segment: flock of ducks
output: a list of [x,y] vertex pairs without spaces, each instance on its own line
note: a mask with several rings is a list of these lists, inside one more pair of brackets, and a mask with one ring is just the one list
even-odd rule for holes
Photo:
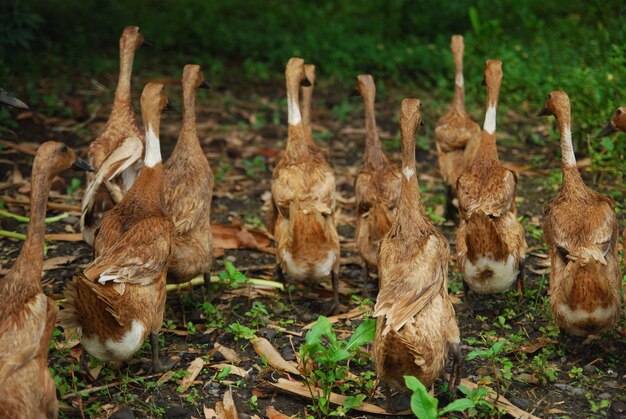
[[[102,134],[89,145],[87,164],[61,142],[42,143],[33,162],[30,225],[22,251],[8,274],[0,280],[0,295],[7,303],[0,305],[0,417],[57,417],[55,386],[47,367],[48,347],[57,317],[55,303],[43,293],[41,281],[47,197],[54,177],[72,167],[90,171],[82,208],[81,227],[84,240],[94,247],[94,259],[68,283],[58,320],[66,330],[75,330],[85,351],[98,359],[119,363],[130,360],[150,335],[155,371],[167,367],[159,358],[157,335],[163,321],[167,282],[180,283],[203,274],[208,289],[212,259],[210,211],[214,179],[196,133],[195,98],[197,88],[208,87],[198,65],[185,65],[182,78],[184,105],[182,129],[172,156],[162,164],[159,136],[160,114],[169,104],[162,84],[147,83],[140,98],[143,128],[139,128],[131,104],[130,84],[134,54],[144,41],[139,27],[126,27],[120,39],[120,74],[112,111]],[[460,334],[448,289],[449,242],[432,224],[421,201],[415,158],[416,133],[422,122],[420,100],[403,99],[400,111],[402,166],[395,166],[382,152],[374,115],[375,85],[371,75],[357,76],[356,91],[364,100],[366,134],[363,167],[356,177],[356,244],[363,260],[363,278],[368,279],[370,270],[378,272],[379,292],[373,315],[378,319],[373,351],[376,373],[389,390],[405,391],[403,375],[414,375],[427,387],[443,372],[448,352],[452,353],[453,365],[450,383],[454,389],[461,378]],[[449,188],[447,211],[454,211],[453,198],[458,200],[457,258],[465,290],[481,294],[502,292],[517,283],[522,298],[526,245],[523,228],[517,219],[515,200],[518,176],[499,162],[496,145],[496,110],[503,74],[500,60],[487,60],[484,75],[487,92],[487,108],[482,131],[465,110],[462,65],[463,37],[453,35],[451,46],[456,70],[454,99],[449,111],[436,123],[436,146],[441,174]],[[618,224],[612,199],[586,187],[578,170],[572,146],[570,104],[566,92],[553,91],[540,115],[555,115],[561,137],[563,185],[547,208],[543,231],[551,259],[550,302],[556,322],[562,330],[581,336],[597,335],[614,327],[619,317],[621,277],[617,249]],[[285,69],[288,111],[288,139],[272,173],[272,199],[268,225],[277,243],[277,275],[310,284],[331,278],[334,312],[340,309],[338,288],[340,248],[335,219],[336,209],[335,174],[327,160],[328,152],[318,146],[312,138],[310,110],[316,68],[300,58],[290,58]],[[620,107],[598,136],[626,130],[626,107]],[[16,108],[27,106],[0,89],[0,101]]]

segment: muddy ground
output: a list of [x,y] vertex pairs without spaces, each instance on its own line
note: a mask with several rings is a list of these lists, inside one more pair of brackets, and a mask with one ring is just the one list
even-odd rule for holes
[[[265,415],[268,405],[287,415],[306,416],[311,400],[277,391],[269,383],[288,376],[269,367],[233,323],[243,325],[269,340],[287,361],[293,361],[309,324],[326,310],[331,288],[315,289],[293,286],[289,292],[243,285],[236,288],[226,285],[214,290],[210,304],[203,304],[203,287],[188,288],[168,295],[161,349],[162,355],[179,361],[167,375],[149,371],[149,345],[128,365],[117,367],[90,361],[91,378],[77,365],[81,346],[58,330],[51,348],[49,363],[57,384],[62,417],[204,417],[204,407],[213,407],[231,386],[240,415]],[[551,318],[547,294],[549,268],[541,235],[542,210],[559,186],[558,143],[547,135],[554,130],[550,121],[508,111],[499,115],[498,138],[501,158],[519,171],[518,204],[530,250],[526,268],[526,292],[520,305],[514,290],[497,296],[474,297],[469,303],[463,293],[453,256],[450,261],[450,287],[460,327],[464,353],[490,348],[496,340],[506,339],[508,348],[493,362],[480,357],[464,364],[464,377],[473,382],[500,388],[504,396],[520,408],[540,417],[624,416],[626,397],[626,339],[623,319],[618,329],[590,343],[560,335]],[[277,152],[283,148],[286,135],[286,110],[283,85],[224,88],[201,94],[198,106],[198,134],[217,180],[212,208],[214,222],[243,224],[248,228],[263,231],[272,169]],[[354,247],[354,177],[361,164],[364,136],[361,100],[349,97],[351,85],[344,89],[317,89],[314,101],[314,134],[319,144],[328,148],[337,176],[338,224],[342,247],[341,283],[343,312],[354,310],[354,318],[340,320],[334,326],[338,335],[346,339],[363,318],[358,308],[368,314],[377,289],[375,277],[362,283],[360,261]],[[60,139],[84,154],[89,141],[104,127],[112,97],[85,82],[81,90],[59,93],[61,104],[53,113],[38,111],[14,114],[18,124],[2,132],[4,141],[0,154],[0,197],[9,211],[27,215],[26,207],[8,202],[28,199],[31,158],[28,152],[47,139]],[[438,228],[449,238],[454,255],[455,222],[442,218],[446,191],[438,172],[432,136],[437,117],[445,110],[445,103],[424,92],[389,89],[377,99],[377,118],[386,152],[396,163],[399,159],[398,107],[402,96],[418,95],[424,103],[426,126],[419,133],[418,168],[422,197]],[[91,249],[83,242],[49,241],[47,259],[62,257],[43,274],[44,290],[58,301],[70,276],[91,260]],[[274,279],[274,255],[263,250],[229,249],[215,259],[214,275],[223,270],[225,259],[250,278]],[[382,392],[377,388],[368,359],[350,369],[359,378],[336,392],[367,394],[367,401],[386,408]],[[69,172],[55,183],[50,202],[79,207],[84,185],[83,175]],[[581,159],[586,180],[624,202],[623,180],[596,170],[592,175],[588,160]],[[161,134],[165,158],[172,151],[180,125],[180,114],[170,113],[163,115]],[[19,252],[21,241],[1,237],[0,270],[6,271]],[[70,207],[70,216],[48,226],[48,233],[78,233],[78,212]],[[187,390],[180,385],[194,359],[203,358],[205,366]],[[25,225],[4,217],[0,221],[2,230],[25,232]],[[474,118],[482,120],[481,102],[467,104]],[[170,96],[180,103],[180,87],[169,82]],[[442,380],[434,388],[444,404],[447,399]],[[349,417],[382,417],[352,410]],[[497,415],[495,411],[481,410],[477,416]],[[113,86],[113,78],[102,83]],[[62,212],[51,209],[49,216]],[[54,88],[42,84],[41,90]]]

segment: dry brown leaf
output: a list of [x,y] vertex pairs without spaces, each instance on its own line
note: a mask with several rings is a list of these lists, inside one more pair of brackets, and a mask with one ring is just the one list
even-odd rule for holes
[[187,370],[189,374],[182,379],[181,384],[179,390],[182,393],[186,392],[193,383],[198,376],[202,370],[205,364],[204,360],[200,356],[193,360]]
[[255,352],[260,356],[265,357],[265,361],[271,366],[279,370],[297,375],[301,375],[299,370],[295,366],[284,359],[281,355],[268,340],[262,337],[258,337],[251,340]]
[[258,250],[269,253],[275,253],[275,249],[271,247],[271,241],[268,234],[257,230],[248,229],[241,225],[231,224],[212,224],[211,227],[214,246],[214,249],[249,249]]
[[238,415],[235,403],[234,402],[232,394],[232,388],[228,388],[230,389],[224,394],[223,403],[224,411],[225,415],[225,419],[238,419]]
[[[330,324],[336,323],[340,320],[345,319],[351,319],[358,318],[363,316],[363,313],[358,306],[348,312],[328,317],[328,320]],[[303,329],[306,330],[310,329],[316,322],[312,322],[304,326]]]
[[226,360],[234,364],[237,364],[242,362],[242,360],[237,353],[237,352],[232,349],[220,344],[221,343],[217,342],[214,345],[214,349],[222,354]]
[[203,406],[203,410],[204,416],[205,419],[220,419],[218,416],[217,412],[213,409],[212,408],[208,408],[205,406]]
[[520,349],[523,352],[527,354],[531,354],[536,352],[546,346],[553,344],[557,344],[558,340],[546,338],[547,337],[540,337],[532,343],[526,345],[522,345]]
[[[276,388],[292,394],[311,399],[311,394],[308,388],[304,383],[291,381],[280,378],[277,383],[268,383]],[[405,411],[394,413],[389,412],[379,406],[369,403],[364,402],[359,406],[352,409],[354,410],[369,413],[387,415],[406,415],[412,413],[409,411]],[[331,393],[330,398],[330,402],[336,405],[340,405],[344,403],[347,397],[336,393]],[[322,389],[315,387],[311,387],[312,391],[317,392],[318,396],[322,396],[323,393]]]
[[166,372],[157,380],[157,384],[160,385],[164,384],[166,382],[171,380],[173,376],[175,371],[171,370]]
[[73,262],[78,256],[59,256],[51,258],[45,260],[43,264],[43,271],[47,271],[54,270],[58,269]]
[[[501,395],[498,396],[492,389],[488,388],[488,391],[485,397],[488,401],[505,410],[513,417],[517,418],[526,419],[540,419],[530,413],[523,410],[514,405],[503,396]],[[461,379],[461,385],[462,385],[471,390],[475,390],[480,386],[466,379]]]
[[273,406],[270,406],[266,409],[265,414],[268,418],[269,419],[290,419],[290,417],[276,410]]
[[230,374],[232,374],[245,378],[248,376],[248,372],[245,370],[237,366],[230,364],[223,363],[219,363],[217,364],[213,364],[209,365],[210,368],[217,369],[221,371],[222,370],[230,367]]

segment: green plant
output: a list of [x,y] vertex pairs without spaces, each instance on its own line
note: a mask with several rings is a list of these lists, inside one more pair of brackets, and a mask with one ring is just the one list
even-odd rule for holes
[[229,325],[228,329],[233,335],[236,341],[241,339],[246,340],[254,339],[255,335],[255,331],[237,322]]
[[429,394],[425,386],[416,378],[412,376],[405,376],[405,385],[412,391],[411,400],[411,409],[418,419],[435,419],[452,412],[463,412],[476,406],[473,401],[467,398],[457,399],[442,409],[438,409],[439,400]]
[[[337,416],[343,416],[351,409],[359,405],[365,396],[361,394],[348,396],[345,402],[338,409],[333,410],[330,405],[330,394],[338,383],[346,379],[349,371],[348,360],[360,353],[360,347],[372,341],[375,333],[375,319],[364,320],[355,330],[348,341],[338,339],[327,318],[321,315],[316,322],[307,333],[304,344],[300,346],[299,353],[306,385],[309,389],[314,404],[309,407],[318,417]],[[313,387],[319,387],[322,391],[321,395],[314,391]]]
[[251,160],[244,159],[242,163],[245,169],[246,175],[253,179],[262,173],[267,171],[265,159],[263,156],[257,155]]
[[483,350],[474,350],[466,355],[466,360],[470,361],[476,358],[482,358],[490,361],[493,376],[496,386],[496,391],[498,396],[506,392],[512,376],[511,372],[512,364],[511,360],[504,356],[500,356],[502,352],[504,352],[507,346],[507,341],[503,340],[497,340],[489,349]]
[[254,301],[252,306],[250,310],[245,313],[245,316],[250,318],[252,326],[257,327],[261,326],[262,327],[266,326],[269,322],[270,314],[264,304],[259,301]]
[[225,269],[217,274],[221,283],[229,286],[234,289],[238,288],[240,284],[247,283],[248,279],[245,274],[238,271],[231,262],[225,261],[224,265]]
[[80,187],[82,182],[79,178],[72,178],[70,184],[67,188],[66,194],[71,195],[77,191]]
[[459,387],[459,391],[464,394],[465,397],[473,402],[474,406],[468,409],[467,412],[468,416],[473,417],[501,417],[505,412],[497,408],[485,398],[489,390],[487,387],[481,386],[471,390],[462,385]]

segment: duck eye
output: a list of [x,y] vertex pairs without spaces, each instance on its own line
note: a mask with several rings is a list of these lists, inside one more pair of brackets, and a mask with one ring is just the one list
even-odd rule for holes
[[622,113],[622,111],[619,107],[616,111],[616,115],[621,115]]
[[137,33],[141,33],[141,28],[138,28]]
[[65,145],[63,145],[60,150],[61,152],[66,154],[69,153],[69,148]]

